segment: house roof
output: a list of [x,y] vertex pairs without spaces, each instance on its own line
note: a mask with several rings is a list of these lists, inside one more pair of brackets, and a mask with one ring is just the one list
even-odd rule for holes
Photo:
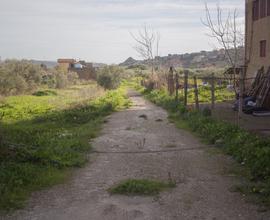
[[72,63],[72,64],[76,63],[76,60],[74,59],[58,59],[57,62],[60,63]]

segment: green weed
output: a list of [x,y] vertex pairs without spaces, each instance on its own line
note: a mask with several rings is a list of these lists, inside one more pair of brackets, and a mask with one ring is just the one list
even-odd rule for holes
[[40,90],[42,91],[38,91],[32,94],[35,96],[54,96],[58,94],[54,91],[50,90]]
[[122,182],[116,186],[113,187],[108,190],[110,193],[115,194],[134,195],[145,195],[147,196],[156,195],[165,190],[176,186],[175,183],[169,182],[164,182],[152,180],[142,179],[136,180],[138,179],[130,179]]

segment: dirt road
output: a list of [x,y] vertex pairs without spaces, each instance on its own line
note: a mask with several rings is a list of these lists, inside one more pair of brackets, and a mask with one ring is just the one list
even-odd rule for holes
[[[258,212],[258,207],[246,202],[244,197],[238,193],[230,192],[230,188],[238,183],[239,179],[227,173],[233,162],[223,154],[210,154],[208,147],[201,143],[192,135],[185,131],[179,130],[167,120],[167,113],[163,110],[146,101],[135,92],[129,92],[134,106],[127,110],[115,113],[109,117],[100,136],[92,142],[96,153],[91,153],[89,157],[90,161],[86,167],[77,171],[69,182],[40,192],[34,193],[25,210],[18,211],[12,215],[2,219],[39,220],[131,220],[135,219],[152,220],[196,220],[262,220],[270,219],[269,212]],[[177,183],[177,187],[153,197],[133,197],[110,195],[106,190],[114,184],[128,178],[142,178],[162,180],[168,180],[169,174]]]

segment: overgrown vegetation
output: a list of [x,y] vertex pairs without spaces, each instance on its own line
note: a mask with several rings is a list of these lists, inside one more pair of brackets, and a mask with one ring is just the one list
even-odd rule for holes
[[207,111],[198,112],[193,110],[188,110],[180,103],[176,103],[174,97],[169,96],[165,90],[146,90],[137,84],[135,87],[144,94],[146,98],[150,100],[154,103],[166,109],[170,114],[170,118],[181,128],[185,127],[200,135],[207,143],[215,145],[226,152],[228,154],[232,156],[243,166],[247,169],[248,177],[250,182],[240,188],[246,192],[258,194],[260,199],[265,204],[270,205],[270,139],[260,137],[250,133],[232,124],[213,119]]
[[77,73],[67,71],[62,68],[58,67],[53,69],[49,69],[33,64],[29,61],[25,60],[7,60],[0,64],[0,93],[2,96],[17,95],[21,94],[30,93],[38,89],[39,87],[44,86],[48,88],[57,88],[61,89],[69,86],[74,85],[78,82],[78,77]]
[[[129,101],[125,96],[125,92],[122,88],[104,93],[102,90],[100,93],[98,87],[92,85],[74,87],[64,90],[51,90],[40,91],[31,96],[14,96],[6,98],[0,105],[0,196],[0,209],[5,210],[22,207],[25,200],[32,191],[60,182],[67,176],[68,168],[75,167],[82,167],[87,160],[87,153],[91,147],[89,143],[90,139],[96,136],[104,117],[117,109],[129,106]],[[93,93],[98,95],[93,97]]]
[[[235,94],[233,91],[229,91],[226,87],[227,86],[217,86],[216,84],[215,89],[215,102],[222,102],[235,99]],[[201,86],[198,88],[198,92],[199,102],[204,103],[211,103],[211,87],[209,86]],[[188,103],[194,103],[195,97],[194,89],[189,89],[188,94]],[[183,95],[183,91],[182,92],[181,90],[180,95]]]
[[121,68],[117,66],[113,65],[109,66],[106,66],[99,70],[97,76],[98,76],[97,79],[98,84],[106,89],[116,89],[120,85],[124,70]]
[[128,179],[113,187],[109,189],[109,192],[113,194],[135,195],[145,195],[147,196],[156,195],[165,190],[176,186],[175,183],[171,182],[164,182],[152,180],[142,179]]

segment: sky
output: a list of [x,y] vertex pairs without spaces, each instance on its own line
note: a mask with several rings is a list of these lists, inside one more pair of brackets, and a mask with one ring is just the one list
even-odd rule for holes
[[206,35],[207,30],[202,24],[201,19],[205,17],[204,6],[204,1],[208,3],[210,9],[214,10],[219,1],[224,10],[233,10],[235,7],[238,11],[240,21],[244,21],[244,10],[245,0],[126,0],[0,0],[0,56],[4,59],[8,58],[25,59],[54,60],[61,58],[74,58],[94,62],[101,62],[110,64],[115,63],[119,63],[131,56],[137,59],[140,58],[134,49],[135,42],[132,38],[130,33],[135,33],[142,27],[146,25],[159,32],[161,36],[160,45],[160,55],[165,56],[169,54],[179,54],[214,49],[214,45],[213,40]]

